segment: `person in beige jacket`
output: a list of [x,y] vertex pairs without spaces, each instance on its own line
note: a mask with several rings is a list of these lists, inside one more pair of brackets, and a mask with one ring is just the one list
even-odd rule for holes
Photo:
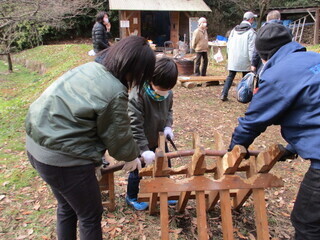
[[[206,18],[202,17],[198,20],[198,27],[193,33],[192,44],[192,48],[195,50],[196,54],[195,66],[194,75],[200,76],[206,76],[207,67],[208,63],[208,53],[207,55],[208,49],[208,41],[207,26],[207,22]],[[201,75],[200,72],[200,68],[201,58],[204,60],[202,60]]]

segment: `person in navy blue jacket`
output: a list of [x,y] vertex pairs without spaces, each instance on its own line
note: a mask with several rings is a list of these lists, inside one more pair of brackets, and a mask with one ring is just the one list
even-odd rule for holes
[[260,75],[259,90],[253,97],[244,117],[239,118],[239,124],[234,131],[229,148],[230,151],[235,145],[242,145],[247,148],[254,140],[258,136],[270,125],[280,125],[283,138],[288,142],[286,156],[297,154],[302,158],[310,160],[310,167],[305,175],[300,187],[294,207],[291,216],[291,220],[295,230],[295,240],[320,240],[320,54],[313,52],[307,52],[303,46],[296,42],[291,41],[292,37],[286,28],[279,24],[268,24],[259,30],[256,40],[256,48],[265,65]]

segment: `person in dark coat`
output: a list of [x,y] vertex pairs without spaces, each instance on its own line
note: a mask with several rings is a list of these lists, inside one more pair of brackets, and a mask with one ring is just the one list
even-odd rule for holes
[[106,12],[102,11],[97,14],[96,18],[96,22],[93,27],[92,32],[92,37],[94,52],[97,53],[109,47],[110,46],[109,41],[112,37],[112,36],[110,32],[111,28],[111,24],[110,24],[108,15]]
[[[172,88],[176,85],[178,74],[178,70],[174,61],[169,58],[161,58],[156,61],[154,74],[152,78],[144,84],[143,89],[133,88],[129,94],[129,100],[128,111],[131,121],[131,127],[134,138],[138,145],[140,150],[140,154],[144,159],[146,166],[152,164],[155,159],[155,151],[158,145],[159,132],[163,132],[165,136],[173,139],[174,136],[172,128],[173,122],[173,95]],[[139,171],[135,170],[130,173],[128,180],[126,202],[136,210],[144,210],[148,208],[148,203],[138,201],[139,185],[140,182]],[[167,202],[171,205],[177,202],[173,200]],[[169,160],[169,167],[171,165]]]
[[[248,148],[255,139],[271,125],[280,125],[281,129],[281,134],[288,144],[286,147],[287,151],[285,155],[288,157],[297,154],[304,159],[309,160],[310,166],[302,182],[292,211],[291,218],[292,223],[295,229],[295,240],[320,240],[320,140],[319,136],[320,132],[320,54],[315,52],[306,51],[305,47],[294,41],[292,43],[292,37],[285,26],[279,24],[271,23],[261,28],[258,32],[255,44],[257,50],[264,64],[263,68],[260,75],[259,90],[253,97],[248,109],[243,117],[239,118],[239,124],[234,131],[229,148],[230,151],[235,145],[241,145]],[[281,160],[285,160],[284,156]]]

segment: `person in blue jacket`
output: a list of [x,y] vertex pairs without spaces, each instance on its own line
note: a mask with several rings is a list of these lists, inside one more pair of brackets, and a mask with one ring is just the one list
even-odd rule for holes
[[[258,31],[256,42],[256,48],[265,65],[260,75],[259,90],[253,97],[244,117],[239,118],[239,125],[235,128],[229,148],[230,151],[235,145],[242,145],[247,148],[254,140],[258,136],[270,125],[280,125],[283,138],[288,142],[286,156],[297,154],[301,157],[310,161],[310,167],[304,177],[299,190],[291,216],[291,220],[295,230],[295,240],[316,240],[320,239],[320,127],[320,54],[313,52],[307,52],[303,46],[296,42],[291,41],[292,38],[286,27],[279,24],[267,24]],[[285,160],[284,156],[281,160]]]

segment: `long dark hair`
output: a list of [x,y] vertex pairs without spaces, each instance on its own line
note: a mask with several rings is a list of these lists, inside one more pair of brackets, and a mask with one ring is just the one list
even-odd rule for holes
[[141,89],[145,81],[151,78],[153,74],[155,65],[155,55],[153,51],[150,47],[146,39],[142,37],[136,36],[131,36],[121,40],[117,43],[102,52],[105,56],[101,63],[106,67],[108,71],[112,73],[112,75],[119,79],[123,85],[130,89],[131,88],[137,86]]

